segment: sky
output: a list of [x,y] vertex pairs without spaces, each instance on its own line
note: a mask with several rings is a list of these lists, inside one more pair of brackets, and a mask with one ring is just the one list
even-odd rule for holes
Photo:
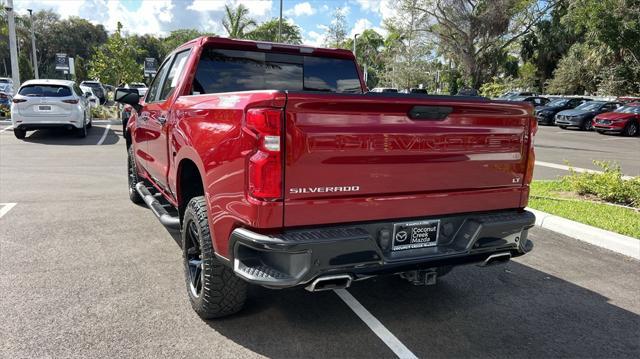
[[[250,16],[259,22],[279,16],[279,0],[14,0],[14,9],[21,14],[26,14],[28,9],[39,10],[50,9],[58,13],[63,18],[78,16],[86,19],[95,24],[103,24],[108,31],[113,31],[118,21],[122,23],[127,34],[152,34],[160,36],[166,35],[172,30],[186,28],[194,28],[224,36],[225,32],[222,26],[222,21],[225,4],[236,5],[242,3],[250,10]],[[383,20],[392,15],[392,0],[283,0],[283,16],[300,27],[304,43],[313,46],[322,46],[326,27],[331,21],[333,12],[339,7],[345,13],[350,36],[369,28],[385,33],[382,27]]]

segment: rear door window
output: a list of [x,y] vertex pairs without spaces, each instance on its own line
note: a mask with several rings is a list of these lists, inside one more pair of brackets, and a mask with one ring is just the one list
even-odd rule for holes
[[61,85],[29,85],[21,87],[19,94],[24,96],[31,97],[67,97],[72,95],[71,89],[69,87]]
[[176,87],[181,74],[185,66],[190,51],[188,50],[177,54],[174,59],[173,63],[165,80],[158,100],[161,101],[166,99]]
[[220,93],[227,92],[261,90],[321,91],[347,93],[361,93],[360,81],[355,64],[352,60],[316,57],[309,56],[248,51],[206,48],[203,52],[198,65],[192,89],[192,94]]

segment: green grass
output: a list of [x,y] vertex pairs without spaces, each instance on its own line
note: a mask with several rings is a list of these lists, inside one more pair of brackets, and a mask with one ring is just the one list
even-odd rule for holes
[[[571,186],[565,179],[555,181],[533,181],[531,188],[531,196],[529,202],[529,207],[539,210],[572,220],[621,234],[640,239],[640,212],[627,208],[609,205],[592,201],[579,196],[573,191]],[[549,197],[550,199],[538,197]]]

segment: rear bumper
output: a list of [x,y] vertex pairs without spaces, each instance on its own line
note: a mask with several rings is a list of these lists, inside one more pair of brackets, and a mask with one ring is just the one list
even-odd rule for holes
[[[389,247],[394,224],[402,221],[372,222],[350,225],[290,230],[277,235],[262,235],[241,227],[233,231],[230,240],[230,252],[233,256],[227,263],[232,266],[237,275],[252,283],[277,288],[290,287],[308,283],[321,276],[347,274],[356,279],[374,275],[445,266],[482,262],[493,254],[508,252],[513,258],[532,250],[533,244],[528,238],[528,229],[535,224],[535,216],[530,212],[519,210],[478,213],[440,217],[440,233],[437,246],[392,252]],[[434,218],[419,218],[426,220]]]
[[24,116],[14,112],[12,115],[12,123],[15,128],[23,130],[32,130],[52,128],[60,128],[64,127],[69,128],[82,128],[84,118],[82,113],[73,112],[65,116],[51,116],[47,117],[43,116],[32,117],[28,116]]

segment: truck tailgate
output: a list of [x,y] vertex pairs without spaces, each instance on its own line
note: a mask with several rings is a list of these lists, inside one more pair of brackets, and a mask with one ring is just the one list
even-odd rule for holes
[[528,143],[528,127],[532,116],[530,107],[520,104],[447,97],[364,95],[289,93],[286,106],[285,168],[284,173],[285,226],[428,216],[519,207],[527,165]]

